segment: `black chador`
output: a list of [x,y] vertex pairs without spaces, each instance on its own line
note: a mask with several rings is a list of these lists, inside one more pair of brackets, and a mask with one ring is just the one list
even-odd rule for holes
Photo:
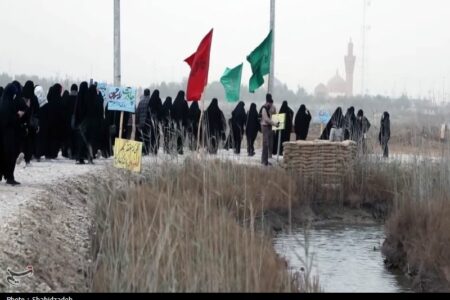
[[288,106],[288,102],[284,101],[279,111],[279,114],[285,114],[285,129],[280,131],[277,131],[275,135],[274,133],[273,155],[276,155],[278,151],[278,145],[279,135],[281,134],[280,156],[281,155],[283,155],[283,143],[290,141],[292,130],[293,125],[294,113],[292,109]]
[[172,118],[171,113],[172,115],[172,110],[173,106],[171,97],[167,97],[162,107],[162,120],[161,124],[163,133],[164,143],[164,152],[167,153],[171,153],[172,149],[172,141],[174,133]]
[[258,134],[261,128],[260,121],[259,122],[257,107],[255,103],[252,103],[248,112],[247,117],[246,128],[246,132],[248,149],[248,155],[250,156],[254,156],[255,154],[255,149],[254,144]]
[[231,131],[232,135],[233,147],[235,151],[235,154],[240,154],[241,149],[242,137],[243,137],[245,128],[246,120],[245,103],[241,101],[233,111],[232,113],[231,124]]
[[344,118],[341,107],[338,107],[332,116],[326,127],[322,133],[320,137],[320,140],[329,140],[330,138],[331,129],[335,128],[338,129],[342,129],[344,124]]
[[21,119],[25,113],[21,107],[19,100],[21,96],[21,86],[16,82],[7,85],[0,100],[0,181],[4,178],[7,182],[7,184],[14,185],[21,184],[15,181],[14,172],[16,164],[16,160],[19,152],[18,146],[20,145],[19,141],[21,129]]
[[172,120],[174,123],[174,127],[177,144],[177,150],[178,154],[182,155],[183,153],[185,134],[185,129],[187,126],[188,121],[189,107],[187,102],[185,99],[185,92],[180,90],[173,103],[171,114]]
[[308,136],[310,124],[312,119],[312,117],[309,111],[307,110],[305,105],[301,105],[295,119],[295,126],[296,140],[306,140]]
[[188,131],[189,146],[191,151],[193,151],[197,149],[198,130],[199,128],[201,113],[201,111],[199,107],[198,102],[193,102],[190,107],[189,109],[188,118],[188,127],[187,131]]
[[220,140],[225,141],[226,135],[225,135],[227,127],[225,118],[223,113],[220,109],[218,105],[218,101],[215,97],[206,111],[204,120],[206,127],[204,131],[206,138],[208,150],[211,154],[216,154],[218,150]]
[[157,155],[159,149],[160,141],[160,127],[162,108],[162,101],[160,98],[160,94],[159,90],[155,90],[152,94],[149,101],[150,121],[151,122],[150,127],[150,152]]

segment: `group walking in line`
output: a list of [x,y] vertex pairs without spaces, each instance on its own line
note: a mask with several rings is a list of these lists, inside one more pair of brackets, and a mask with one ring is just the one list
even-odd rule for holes
[[[59,84],[52,85],[46,94],[42,87],[29,80],[23,85],[15,80],[4,88],[0,87],[0,180],[5,179],[8,185],[19,185],[14,176],[15,164],[23,159],[28,167],[33,159],[37,162],[44,158],[48,160],[55,159],[60,155],[79,164],[94,163],[95,159],[101,157],[108,158],[114,155],[114,140],[120,136],[126,139],[132,139],[133,123],[132,113],[123,113],[123,126],[120,126],[121,112],[108,110],[108,105],[96,85],[83,82],[79,85],[74,84],[67,91]],[[217,98],[213,99],[203,115],[197,102],[187,103],[184,91],[179,91],[174,100],[168,96],[163,103],[159,91],[145,89],[135,111],[135,140],[143,143],[143,155],[157,155],[160,148],[167,154],[183,155],[185,148],[195,151],[200,145],[205,147],[209,154],[217,154],[221,147],[232,150],[238,155],[242,152],[242,142],[246,141],[248,157],[256,156],[255,145],[258,134],[262,133],[262,151],[261,164],[269,166],[269,159],[279,151],[283,155],[283,143],[290,141],[293,133],[296,140],[307,140],[312,117],[305,105],[301,105],[296,115],[287,102],[283,101],[278,113],[286,116],[284,130],[274,132],[273,127],[278,125],[271,118],[277,111],[271,94],[266,94],[266,103],[258,110],[256,103],[251,103],[247,111],[245,102],[239,102],[231,114],[231,118],[227,121]],[[321,135],[319,139],[332,141],[353,140],[358,144],[359,153],[367,153],[367,134],[372,125],[360,109],[356,116],[354,107],[349,108],[344,116],[340,106],[334,113]],[[379,137],[379,141],[385,157],[389,155],[390,124],[389,113],[385,112],[382,117]]]

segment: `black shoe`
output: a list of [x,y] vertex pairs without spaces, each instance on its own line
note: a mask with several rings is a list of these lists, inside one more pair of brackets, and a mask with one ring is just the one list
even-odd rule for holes
[[89,160],[89,164],[91,165],[95,165],[94,164],[93,160]]
[[79,165],[85,165],[85,161],[84,160],[80,160],[76,163]]
[[7,180],[6,184],[8,185],[15,186],[20,185],[20,183],[14,180]]

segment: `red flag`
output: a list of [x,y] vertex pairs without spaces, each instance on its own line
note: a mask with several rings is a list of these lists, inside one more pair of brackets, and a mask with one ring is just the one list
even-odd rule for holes
[[210,58],[210,53],[212,41],[213,33],[213,28],[204,38],[201,42],[196,52],[184,61],[191,67],[191,69],[187,89],[187,101],[199,101],[208,82],[208,78]]

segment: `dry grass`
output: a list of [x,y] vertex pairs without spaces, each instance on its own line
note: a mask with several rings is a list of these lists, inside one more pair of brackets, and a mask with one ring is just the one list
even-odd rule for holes
[[[444,158],[438,162],[416,160],[409,164],[387,163],[383,160],[360,158],[353,167],[353,172],[346,173],[340,186],[324,186],[321,178],[306,179],[279,169],[266,169],[217,161],[211,162],[188,160],[182,165],[164,163],[158,172],[140,178],[141,182],[132,179],[121,187],[114,187],[117,181],[112,181],[106,188],[100,187],[96,197],[98,222],[94,245],[96,261],[92,281],[92,291],[109,292],[275,292],[319,291],[318,283],[307,277],[288,273],[285,262],[279,260],[273,249],[271,238],[257,228],[264,227],[266,211],[292,212],[293,207],[321,203],[325,205],[369,209],[376,218],[387,219],[386,231],[390,243],[401,245],[396,251],[404,254],[401,267],[406,267],[421,280],[430,274],[449,287],[450,283],[449,229],[450,201],[450,162]],[[414,149],[414,155],[429,155],[439,153],[445,157],[450,153],[448,145],[441,143],[439,151],[433,150],[436,140],[417,134],[410,135],[406,129],[393,138],[393,149]],[[378,148],[373,135],[369,144],[369,153]]]
[[385,245],[385,252],[393,265],[402,269],[415,277],[416,289],[424,291],[450,291],[450,217],[450,161],[443,159],[436,163],[426,162],[420,163],[404,171],[404,175],[398,174],[392,175],[402,178],[405,186],[398,188],[396,195],[395,207],[386,225],[386,231],[388,238]]
[[96,239],[94,245],[97,257],[92,280],[92,291],[101,292],[277,292],[318,291],[317,283],[301,276],[289,273],[285,262],[280,260],[274,251],[271,238],[262,231],[256,230],[257,222],[264,222],[263,218],[257,218],[264,210],[286,207],[286,196],[277,190],[288,190],[293,181],[281,170],[267,170],[218,162],[202,163],[188,159],[182,166],[165,164],[160,172],[141,185],[131,184],[126,191],[109,187],[109,193],[101,191],[96,195],[98,223]]

